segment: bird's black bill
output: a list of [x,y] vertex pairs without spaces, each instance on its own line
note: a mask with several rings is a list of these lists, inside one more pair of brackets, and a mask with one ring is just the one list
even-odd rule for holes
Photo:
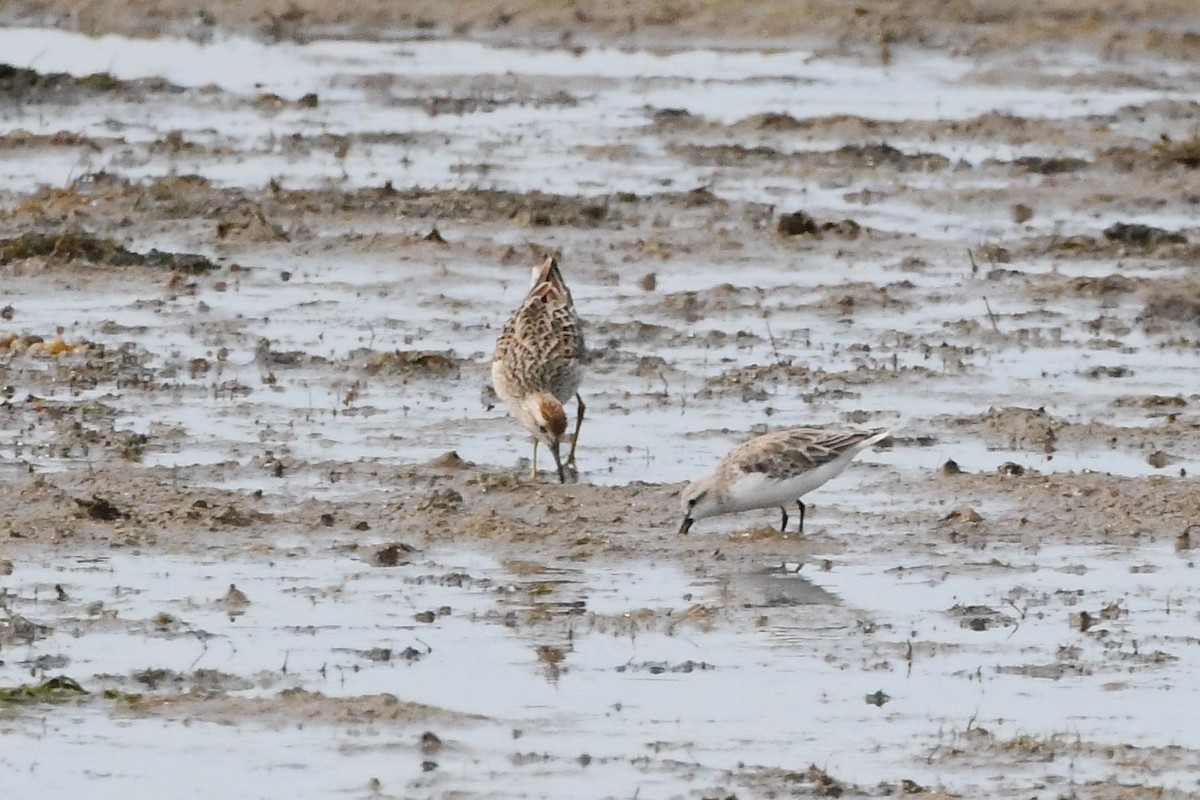
[[561,459],[558,442],[555,442],[550,448],[555,462],[560,483],[565,484],[566,482],[566,475],[564,465]]
[[679,530],[679,534],[687,534],[694,523],[694,520],[690,517],[685,517],[681,525]]

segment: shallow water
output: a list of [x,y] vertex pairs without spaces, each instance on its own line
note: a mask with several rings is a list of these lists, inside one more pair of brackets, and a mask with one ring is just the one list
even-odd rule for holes
[[[295,686],[337,697],[389,691],[401,699],[487,718],[426,723],[452,745],[433,775],[421,775],[414,732],[365,722],[333,732],[318,724],[229,722],[247,747],[225,753],[228,725],[168,709],[152,716],[115,714],[94,707],[7,718],[4,760],[18,788],[67,789],[86,779],[103,797],[188,776],[197,751],[222,758],[231,774],[269,780],[273,791],[362,791],[372,776],[393,792],[397,784],[478,792],[484,775],[493,792],[562,794],[603,778],[607,797],[679,788],[675,761],[704,784],[761,764],[799,769],[812,762],[866,786],[902,778],[971,794],[1002,778],[1061,784],[1136,780],[1139,768],[1105,759],[1102,749],[1133,740],[1146,749],[1187,744],[1200,649],[1190,622],[1200,610],[1192,564],[1162,545],[1089,554],[1086,565],[1078,548],[994,546],[964,572],[956,554],[902,554],[884,570],[873,553],[837,555],[832,570],[729,578],[684,577],[673,568],[648,565],[584,566],[523,579],[470,552],[425,552],[401,568],[372,568],[334,542],[316,553],[278,543],[281,559],[148,558],[131,552],[26,565],[7,587],[9,610],[57,629],[50,638],[5,652],[10,669],[38,655],[68,658],[66,670],[127,691],[144,690],[127,675],[151,666],[181,673],[212,669],[233,677],[231,697],[264,697]],[[1072,755],[1070,767],[1031,760],[995,776],[974,768],[964,737],[972,726],[1001,741],[1065,731],[1098,749]],[[539,605],[578,610],[544,624],[506,626],[505,611]],[[986,605],[1005,620],[985,631],[964,627],[952,608]],[[1183,768],[1156,776],[1165,786],[1193,792],[1196,774]],[[1113,617],[1082,634],[1070,615],[1119,608]],[[799,605],[777,605],[789,582],[820,587]],[[221,599],[233,582],[251,601],[234,617]],[[555,669],[538,661],[537,646],[561,646],[566,657]],[[177,620],[170,633],[158,632],[150,619],[165,612]],[[553,578],[552,594],[530,597],[529,585]],[[415,612],[447,607],[432,623],[413,622]],[[726,625],[687,616],[699,603]],[[365,658],[374,647],[396,653],[390,662]],[[877,691],[888,697],[880,708],[863,700]],[[407,646],[422,654],[409,663],[398,654]],[[118,756],[130,748],[143,753],[135,762]],[[71,599],[53,600],[56,583]]]
[[[454,264],[454,271],[477,280],[415,298],[394,287],[398,269],[373,256],[350,262],[293,257],[273,265],[265,258],[223,292],[204,290],[160,303],[158,286],[103,294],[22,296],[22,322],[30,330],[47,330],[69,318],[68,337],[105,341],[104,324],[113,319],[154,332],[120,337],[147,349],[147,367],[179,366],[168,393],[128,393],[101,387],[91,393],[122,411],[116,427],[140,433],[157,426],[183,433],[176,446],[146,455],[146,463],[172,466],[221,461],[232,452],[239,460],[276,448],[302,459],[421,461],[451,449],[478,463],[502,463],[528,456],[529,444],[500,408],[485,410],[481,401],[494,336],[524,289],[513,274],[484,263]],[[1073,336],[1058,346],[1028,347],[1015,338],[995,337],[953,371],[909,344],[892,345],[895,331],[927,331],[930,345],[946,341],[937,330],[961,318],[964,308],[951,304],[858,317],[852,332],[792,304],[804,296],[788,273],[762,269],[738,276],[738,283],[762,290],[770,317],[754,319],[742,311],[706,319],[704,330],[749,331],[759,338],[723,346],[672,347],[672,374],[629,379],[629,368],[598,368],[589,373],[583,390],[594,412],[585,423],[585,480],[619,485],[633,480],[676,481],[693,476],[742,437],[749,422],[762,419],[757,408],[771,408],[768,424],[835,422],[844,411],[863,409],[877,414],[878,423],[908,434],[924,433],[925,420],[940,414],[962,414],[1006,406],[1043,407],[1057,419],[1160,426],[1139,407],[1114,405],[1120,396],[1177,395],[1188,390],[1194,358],[1188,349],[1174,351],[1132,332],[1122,352],[1088,352]],[[791,359],[833,372],[872,365],[932,370],[882,382],[856,384],[848,397],[810,402],[798,388],[766,385],[766,399],[751,406],[752,416],[731,420],[727,406],[693,399],[724,359],[763,366]],[[945,435],[934,450],[897,451],[888,463],[926,469],[952,457],[970,470],[985,470],[1013,460],[1046,472],[1087,469],[1129,475],[1156,474],[1143,452],[1123,448],[1120,441],[1094,450],[1063,443],[1053,455],[1002,450]],[[402,389],[388,376],[369,377],[358,370],[357,348],[390,348],[452,351],[470,359],[459,382],[406,381]],[[627,311],[628,299],[614,301],[610,286],[574,279],[575,300],[587,316],[614,323],[655,317],[649,303]],[[256,361],[255,351],[264,337],[279,352],[296,351],[354,365],[344,379],[331,378],[324,367],[274,368]],[[40,455],[36,432],[9,430],[0,453],[54,470],[57,458]],[[656,265],[660,294],[689,290],[703,281],[685,265]],[[1086,319],[1091,309],[1063,304],[1044,328],[1068,332]],[[442,264],[403,264],[398,272],[421,283],[440,273]],[[1126,368],[1129,376],[1105,382],[1088,376],[1087,369],[1116,365]],[[217,373],[189,378],[186,364],[197,357],[212,360]],[[865,265],[854,279],[886,281],[890,268]],[[689,440],[686,449],[676,444],[685,433],[729,429],[730,435]],[[466,326],[445,309],[450,302],[486,323]],[[1170,467],[1195,472],[1200,466],[1198,456],[1184,452]],[[843,346],[855,341],[876,343],[868,357]],[[356,381],[357,400],[347,407],[344,397]],[[295,272],[286,285],[276,277],[284,267]],[[219,346],[230,352],[219,364],[213,357]],[[1010,312],[1000,300],[992,308],[1003,317]],[[637,420],[638,437],[628,437],[630,420]],[[271,371],[278,381],[269,387],[261,379]],[[231,396],[219,385],[246,387]],[[718,277],[720,265],[712,265],[708,281]],[[34,370],[66,367],[30,364]]]
[[[177,39],[134,40],[112,35],[95,39],[62,31],[0,29],[0,47],[11,64],[80,75],[106,71],[124,80],[158,76],[191,90],[192,104],[88,104],[47,116],[36,106],[7,111],[3,117],[11,126],[49,135],[65,129],[137,143],[154,141],[175,130],[190,142],[223,144],[239,152],[238,158],[190,158],[185,152],[169,158],[172,171],[201,174],[224,183],[257,186],[280,177],[290,186],[322,183],[463,186],[484,185],[577,194],[645,191],[647,185],[688,189],[705,184],[729,198],[761,197],[763,182],[690,165],[669,155],[643,129],[654,109],[679,109],[727,124],[767,110],[803,118],[842,114],[887,120],[957,120],[992,112],[1039,117],[1101,115],[1150,100],[1191,99],[1177,76],[1162,75],[1162,88],[1110,88],[1085,82],[1097,72],[1113,80],[1114,64],[1079,58],[1063,67],[1048,56],[1040,68],[1052,78],[1033,85],[982,83],[972,61],[924,53],[900,56],[887,67],[802,52],[687,51],[667,54],[594,47],[577,55],[558,48],[524,49],[461,41],[414,41],[394,44],[332,41],[266,45],[235,37],[204,45]],[[107,170],[138,177],[162,173],[162,163],[130,151],[117,162],[55,163],[48,153],[25,165],[11,165],[10,186],[20,189],[43,183],[59,185],[86,172]],[[415,142],[352,147],[343,158],[319,150],[290,157],[280,147],[282,138],[400,131],[418,136]],[[270,92],[292,101],[313,91],[321,98],[318,108],[248,109],[243,101]],[[459,114],[429,114],[428,99],[462,94],[483,101],[482,109]],[[628,144],[641,157],[619,161],[584,158],[583,147]],[[781,198],[811,191],[803,177],[777,173],[771,182]],[[974,144],[970,160],[1012,157],[1005,144],[989,152]],[[1170,65],[1133,63],[1120,68],[1139,75],[1167,70]],[[1085,81],[1067,89],[1056,70]],[[921,150],[943,153],[937,141],[927,141]],[[482,175],[472,169],[482,154],[488,167]],[[396,76],[379,88],[370,85],[377,76]],[[965,158],[952,139],[946,155]],[[196,95],[201,86],[221,92]]]
[[[1097,548],[1056,542],[1022,530],[968,546],[904,518],[939,506],[920,482],[949,459],[982,477],[1009,460],[1036,472],[1171,476],[1200,469],[1200,454],[1174,444],[1195,418],[1194,348],[1133,325],[1145,303],[1136,292],[1097,297],[1023,289],[1027,277],[1179,277],[1183,268],[1156,258],[1015,258],[1016,277],[973,275],[964,251],[988,240],[1100,232],[1115,220],[1181,228],[1194,222],[1179,207],[1063,205],[1015,228],[1002,201],[985,212],[923,195],[941,187],[1025,195],[1045,179],[986,166],[986,161],[1094,152],[1072,140],[1014,142],[921,134],[889,141],[906,152],[940,153],[972,167],[925,174],[866,168],[814,173],[768,161],[717,167],[687,160],[670,145],[719,142],[727,127],[670,137],[653,127],[654,111],[679,108],[723,125],[763,112],[951,122],[994,112],[1063,121],[1113,114],[1116,134],[1140,125],[1118,114],[1129,104],[1188,98],[1177,66],[1050,53],[1010,83],[994,82],[1006,62],[901,52],[889,68],[811,53],[522,49],[461,42],[263,44],[233,37],[210,44],[0,29],[0,50],[14,65],[132,78],[160,76],[186,88],[182,94],[3,108],[6,127],[120,138],[116,149],[27,148],[5,156],[6,191],[17,194],[103,170],[129,179],[196,172],[227,188],[413,186],[644,196],[707,187],[720,199],[773,205],[760,223],[731,217],[707,224],[704,248],[685,238],[693,219],[631,220],[629,236],[682,244],[668,258],[615,247],[616,233],[436,220],[450,248],[394,248],[388,236],[426,232],[434,220],[288,220],[317,231],[298,243],[215,244],[183,224],[140,231],[132,247],[205,252],[247,268],[179,291],[156,279],[26,275],[9,290],[18,329],[129,349],[154,383],[73,384],[71,359],[10,358],[6,383],[50,407],[92,401],[115,413],[115,430],[152,435],[141,465],[179,468],[185,484],[264,494],[281,504],[387,495],[394,487],[373,474],[338,483],[315,465],[420,464],[451,449],[486,469],[515,470],[531,448],[517,425],[481,397],[496,333],[528,285],[525,265],[499,266],[498,248],[535,242],[561,247],[572,290],[600,353],[583,388],[591,411],[580,439],[581,482],[616,486],[692,479],[755,427],[844,421],[892,427],[897,445],[864,453],[848,474],[819,490],[816,554],[769,542],[770,560],[722,562],[752,519],[705,520],[705,551],[686,566],[671,558],[562,559],[530,576],[481,541],[431,547],[394,569],[368,565],[374,535],[300,531],[159,548],[22,552],[0,585],[6,610],[54,628],[50,637],[0,650],[0,686],[66,672],[93,690],[149,691],[131,675],[153,667],[183,676],[168,689],[189,692],[198,669],[223,674],[219,694],[250,703],[296,688],[345,699],[382,692],[454,713],[402,722],[304,720],[303,715],[206,712],[202,703],[142,711],[111,701],[0,709],[5,787],[20,795],[237,794],[325,796],[417,795],[614,796],[756,795],[762,773],[817,767],[867,790],[905,780],[971,797],[1145,780],[1185,793],[1200,791],[1193,740],[1199,603],[1192,562],[1162,538]],[[61,428],[11,412],[0,424],[0,457],[8,477],[101,471],[112,464],[102,447],[60,446]],[[754,241],[751,234],[793,207],[875,229],[858,245]],[[1051,451],[978,422],[992,408],[1042,408],[1068,426]],[[454,351],[456,378],[366,370],[368,359],[397,350]],[[829,152],[847,143],[820,129],[790,134],[749,131],[740,145]],[[690,318],[668,302],[729,283],[733,299]],[[288,137],[396,135],[350,146],[287,150]],[[830,301],[863,285],[887,291],[894,302],[831,310]],[[619,539],[660,537],[658,508],[639,529],[589,531]],[[270,455],[289,459],[287,480],[239,469]],[[1114,346],[1088,325],[1104,315],[1131,325]],[[427,729],[447,742],[425,772],[418,737]],[[1174,421],[1139,400],[1189,396]],[[199,149],[167,154],[151,146],[176,130]],[[1099,79],[1117,69],[1160,88],[1118,88]],[[432,113],[429,97],[466,101],[464,113]],[[272,352],[304,355],[294,367],[261,357],[264,338]],[[244,609],[220,601],[233,583],[251,599]],[[1148,463],[1148,440],[1173,456],[1165,468]],[[1139,438],[1073,432],[1094,422]],[[1187,135],[1188,119],[1164,121],[1162,132]],[[316,109],[294,107],[308,91],[321,97]],[[187,474],[203,464],[231,464],[231,470]],[[639,323],[668,330],[639,341]],[[284,97],[284,107],[257,102],[267,91]],[[203,358],[211,370],[192,376],[188,362]],[[1081,631],[1080,609],[1101,621]],[[978,502],[987,518],[1002,502]]]

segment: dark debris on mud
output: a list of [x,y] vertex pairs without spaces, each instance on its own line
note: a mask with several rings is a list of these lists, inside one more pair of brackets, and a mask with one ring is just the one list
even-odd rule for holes
[[11,102],[36,103],[68,103],[79,102],[97,94],[122,94],[139,98],[153,92],[183,92],[182,88],[160,78],[149,78],[134,80],[123,80],[105,72],[78,77],[65,73],[42,73],[32,69],[0,63],[0,97]]
[[219,265],[205,256],[191,253],[173,253],[152,249],[145,253],[130,250],[112,239],[100,237],[80,230],[58,232],[31,231],[14,237],[0,239],[0,266],[36,258],[43,258],[49,263],[64,264],[74,262],[113,267],[142,266],[194,274],[199,274],[219,269]]
[[784,152],[768,145],[746,146],[739,144],[700,145],[696,144],[668,144],[668,150],[694,164],[718,166],[740,166],[757,162],[771,162],[779,164],[785,168],[802,171],[817,170],[853,170],[887,168],[902,172],[932,172],[948,169],[952,164],[948,157],[933,153],[907,153],[887,143],[865,145],[849,144],[830,151],[806,151]]
[[101,172],[81,176],[66,188],[43,189],[26,198],[16,209],[18,216],[27,216],[43,225],[56,220],[65,224],[84,209],[98,226],[106,219],[119,219],[127,215],[159,220],[200,219],[215,221],[216,238],[285,241],[295,237],[275,220],[351,213],[385,217],[443,221],[499,221],[524,227],[568,227],[586,229],[620,226],[625,219],[622,206],[638,201],[638,196],[625,194],[591,198],[540,192],[518,192],[490,189],[449,189],[395,188],[390,181],[378,186],[346,190],[338,188],[290,189],[273,180],[260,190],[219,187],[199,175],[173,175],[141,181]]
[[780,234],[786,236],[793,236],[804,235],[820,238],[825,234],[833,235],[839,238],[850,240],[856,239],[864,230],[863,226],[852,219],[847,218],[839,221],[819,221],[804,211],[796,211],[781,215],[778,222],[777,229]]

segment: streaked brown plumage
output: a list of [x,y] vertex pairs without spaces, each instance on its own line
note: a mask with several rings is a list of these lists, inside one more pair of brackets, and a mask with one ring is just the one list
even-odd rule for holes
[[[538,441],[545,443],[553,454],[560,481],[565,482],[565,466],[574,467],[576,444],[586,408],[578,392],[582,379],[586,351],[582,334],[582,322],[575,311],[572,298],[553,256],[548,256],[534,274],[533,285],[520,306],[501,331],[492,366],[493,385],[498,396],[507,403],[514,417],[534,435],[532,474],[535,478]],[[563,404],[573,396],[577,399],[577,410],[575,431],[567,461],[561,461],[559,448],[568,424]]]

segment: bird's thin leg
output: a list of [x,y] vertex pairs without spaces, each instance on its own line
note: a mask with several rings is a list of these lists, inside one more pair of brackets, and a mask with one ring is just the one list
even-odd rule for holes
[[586,407],[579,393],[576,394],[577,406],[577,419],[574,434],[566,463],[568,467],[575,468],[576,464],[575,459],[576,447],[581,426],[584,418]]
[[780,508],[782,515],[781,526],[780,531],[786,534],[786,529],[789,516],[785,507]]
[[536,480],[537,476],[537,459],[538,439],[535,437],[533,441],[533,451],[531,467],[531,480]]
[[798,529],[798,533],[803,533],[803,527],[806,509],[805,505],[801,500],[797,500],[797,504],[799,509],[800,515],[799,525]]

